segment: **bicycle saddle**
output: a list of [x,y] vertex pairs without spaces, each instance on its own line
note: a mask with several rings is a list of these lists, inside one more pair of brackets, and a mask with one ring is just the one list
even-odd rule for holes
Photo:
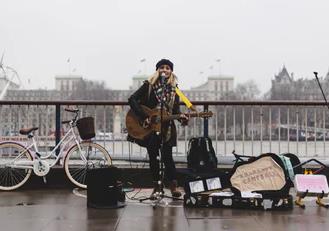
[[31,128],[24,128],[19,130],[19,133],[22,135],[27,135],[33,131],[38,130],[38,127],[33,127]]

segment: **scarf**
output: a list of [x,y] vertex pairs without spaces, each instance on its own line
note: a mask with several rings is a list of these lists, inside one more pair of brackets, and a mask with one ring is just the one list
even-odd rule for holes
[[[164,106],[165,106],[167,110],[171,115],[173,107],[173,106],[175,99],[175,93],[176,95],[175,87],[174,87],[166,82],[164,88],[160,81],[157,81],[153,86],[153,90],[154,92],[159,106],[161,103],[161,97],[163,97]],[[165,142],[169,141],[172,132],[171,129],[171,125],[172,121],[170,121],[170,123],[169,127],[167,131],[164,135]]]
[[163,101],[165,106],[166,106],[167,109],[171,114],[176,92],[175,91],[175,87],[172,86],[172,85],[165,83],[165,86],[163,87],[160,81],[157,81],[153,86],[153,90],[155,94],[157,100],[159,105],[161,102],[161,97],[163,97],[164,101]]

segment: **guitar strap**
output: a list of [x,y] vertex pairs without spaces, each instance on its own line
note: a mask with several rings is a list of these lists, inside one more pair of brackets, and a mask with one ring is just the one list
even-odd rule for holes
[[188,98],[181,92],[179,88],[176,87],[175,89],[176,93],[179,97],[185,104],[188,108],[194,110],[192,111],[196,111],[194,107]]

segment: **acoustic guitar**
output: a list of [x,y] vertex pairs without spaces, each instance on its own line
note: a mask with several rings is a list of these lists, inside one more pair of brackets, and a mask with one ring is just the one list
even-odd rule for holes
[[[134,138],[142,140],[148,135],[153,132],[160,132],[161,128],[161,109],[151,109],[143,105],[141,106],[150,119],[150,123],[149,126],[143,126],[143,120],[142,122],[138,116],[130,109],[126,116],[126,127],[129,135]],[[181,118],[179,114],[170,115],[170,113],[163,109],[162,118],[164,128],[168,127],[169,121]],[[186,117],[196,117],[207,118],[212,116],[214,114],[210,111],[205,112],[185,113]]]

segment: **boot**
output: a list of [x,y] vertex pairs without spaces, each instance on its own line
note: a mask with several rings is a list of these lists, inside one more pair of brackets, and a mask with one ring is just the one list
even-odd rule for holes
[[181,193],[177,188],[178,185],[177,180],[174,180],[170,182],[169,187],[169,188],[171,192],[172,197],[178,198],[181,197],[182,194]]

